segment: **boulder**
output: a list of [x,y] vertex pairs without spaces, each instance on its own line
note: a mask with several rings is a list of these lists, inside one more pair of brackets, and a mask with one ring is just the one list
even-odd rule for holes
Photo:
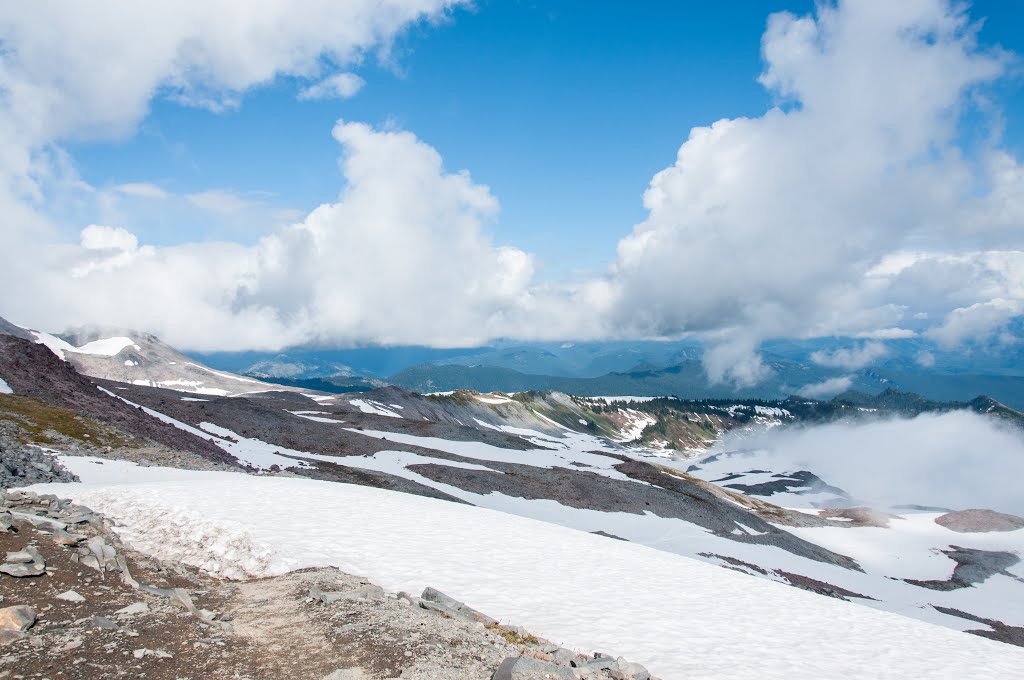
[[19,632],[23,632],[27,630],[35,623],[36,617],[35,611],[30,607],[26,605],[17,605],[0,609],[0,630],[11,630]]
[[576,680],[576,676],[571,669],[567,668],[526,656],[506,658],[495,671],[491,680]]
[[645,667],[637,663],[629,662],[621,656],[615,661],[619,671],[626,680],[651,680],[651,676]]
[[67,546],[74,546],[86,539],[86,536],[79,534],[72,534],[62,529],[58,529],[53,532],[52,537],[54,541],[60,545]]
[[488,625],[498,624],[496,620],[435,589],[427,586],[422,593],[420,604],[423,608],[442,612],[463,619]]

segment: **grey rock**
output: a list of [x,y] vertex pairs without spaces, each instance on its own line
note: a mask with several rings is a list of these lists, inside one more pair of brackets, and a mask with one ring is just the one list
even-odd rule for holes
[[554,652],[550,652],[553,656],[554,663],[561,666],[569,666],[577,661],[578,657],[576,653],[564,648],[557,648]]
[[521,656],[507,658],[501,663],[492,676],[492,680],[577,680],[572,670],[530,657]]
[[[4,488],[29,485],[39,483],[79,481],[77,477],[69,472],[49,454],[36,447],[27,446],[18,442],[15,433],[5,429],[0,432],[0,486]],[[31,503],[48,496],[38,497],[34,494],[22,493],[13,490],[5,494],[3,501],[12,504]]]
[[645,667],[637,663],[630,662],[622,657],[618,657],[616,661],[619,671],[629,680],[651,680],[650,674]]
[[384,599],[384,590],[379,586],[372,584],[368,584],[347,592],[345,594],[348,598],[365,599]]
[[0,629],[0,649],[12,643],[27,637],[25,633],[19,631],[7,629]]
[[427,606],[423,603],[431,603],[443,608],[439,611],[447,611],[450,615],[467,620],[481,623],[485,625],[497,624],[496,620],[431,587],[426,587],[422,593],[420,606],[426,609],[439,610],[435,607]]
[[23,632],[32,627],[36,619],[36,613],[32,608],[26,605],[17,605],[0,609],[0,630],[11,630],[19,632]]
[[76,603],[85,602],[86,598],[80,594],[73,590],[69,590],[54,596],[58,599],[65,601]]
[[45,563],[37,562],[26,563],[4,564],[0,565],[0,573],[6,574],[17,578],[36,577],[45,574]]
[[190,596],[186,590],[182,588],[174,588],[169,598],[170,602],[190,612],[190,613],[198,615],[198,610],[194,604]]
[[315,601],[321,602],[325,604],[330,604],[342,600],[365,599],[384,599],[384,590],[380,587],[373,584],[367,584],[348,591],[325,592],[315,585],[310,590],[309,597]]
[[136,590],[140,589],[140,584],[133,578],[128,568],[127,561],[123,555],[116,555],[116,564],[121,574],[122,581],[130,587]]
[[593,659],[587,663],[587,667],[602,670],[609,670],[617,667],[616,661],[612,658],[605,656],[601,656]]
[[146,602],[138,602],[116,611],[114,615],[134,615],[147,613],[151,610]]
[[572,669],[574,676],[577,680],[608,680],[609,676],[603,670],[590,666],[581,667]]
[[27,551],[24,550],[16,552],[6,552],[6,563],[30,563],[34,561],[34,555]]
[[15,527],[19,520],[31,524],[32,526],[41,527],[51,530],[60,529],[66,529],[67,525],[63,522],[52,518],[45,517],[22,511],[10,511]]
[[173,658],[172,654],[164,650],[153,650],[145,648],[141,648],[133,651],[133,657],[136,659],[141,659],[148,656],[159,658]]
[[62,529],[58,529],[53,532],[52,537],[54,541],[60,545],[67,546],[74,546],[86,539],[86,536],[79,534],[72,534]]
[[118,625],[115,622],[108,618],[103,616],[93,616],[89,624],[91,628],[105,630],[114,630],[118,629]]

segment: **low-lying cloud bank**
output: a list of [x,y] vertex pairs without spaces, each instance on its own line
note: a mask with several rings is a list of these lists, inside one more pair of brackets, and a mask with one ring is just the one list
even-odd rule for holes
[[1024,476],[1024,433],[969,411],[957,411],[943,414],[923,414],[911,419],[899,418],[865,422],[841,422],[817,426],[775,429],[744,437],[727,437],[716,447],[715,452],[742,449],[757,450],[753,458],[741,458],[743,470],[761,468],[777,472],[811,471],[828,483],[842,488],[855,498],[878,507],[911,504],[959,509],[986,508],[1024,516],[1024,494],[1020,491]]
[[[267,3],[263,13],[234,18],[231,4],[216,4],[218,21],[176,20],[206,13],[189,4],[165,17],[160,42],[139,41],[136,24],[155,25],[142,6],[115,21],[90,21],[45,11],[49,3],[19,4],[0,31],[6,50],[0,57],[0,147],[0,205],[6,220],[0,239],[10,264],[0,271],[0,288],[17,291],[0,312],[20,323],[55,330],[73,324],[122,325],[154,332],[183,348],[204,350],[271,349],[305,342],[470,345],[496,338],[543,339],[657,338],[692,334],[708,344],[705,365],[711,379],[752,385],[770,372],[757,352],[764,338],[839,335],[881,338],[924,334],[945,345],[1000,337],[1024,308],[1024,168],[993,137],[980,141],[961,134],[965,119],[976,129],[999,116],[974,104],[1010,71],[1011,56],[977,43],[977,29],[960,5],[944,0],[861,0],[819,5],[814,15],[772,14],[762,41],[765,68],[759,80],[779,105],[757,118],[725,119],[691,130],[673,165],[654,176],[643,198],[649,216],[620,241],[611,270],[590,280],[549,286],[534,281],[532,254],[494,241],[488,229],[500,211],[496,196],[467,173],[446,170],[440,153],[407,132],[341,120],[332,134],[341,147],[344,185],[338,198],[271,232],[254,245],[212,242],[159,246],[139,242],[131,224],[76,225],[80,238],[71,243],[39,206],[58,195],[94,201],[57,144],[66,139],[130,134],[144,117],[151,98],[168,95],[186,104],[221,108],[240,105],[246,91],[285,75],[300,75],[318,87],[352,64],[414,22],[444,16],[454,2],[391,0],[385,3],[349,3],[306,21],[286,3]],[[879,340],[817,359],[824,365],[853,369],[886,353]],[[122,193],[137,201],[166,201],[161,187],[141,182]],[[192,203],[234,210],[250,208],[211,190]],[[57,26],[74,37],[41,57],[36,50]],[[266,26],[274,26],[275,49],[266,49]],[[322,30],[325,25],[351,26],[344,35]],[[105,96],[114,81],[119,98]],[[131,73],[104,80],[120,68]]]

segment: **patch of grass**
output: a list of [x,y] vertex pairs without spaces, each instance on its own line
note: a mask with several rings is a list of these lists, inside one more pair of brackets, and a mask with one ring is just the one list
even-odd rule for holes
[[499,624],[494,623],[485,625],[486,629],[499,635],[510,644],[515,645],[535,645],[539,644],[538,638],[532,634],[528,634],[524,636],[510,629],[504,627]]
[[106,446],[119,447],[131,444],[131,440],[108,427],[79,415],[73,410],[49,405],[37,400],[25,396],[4,394],[0,396],[0,419],[13,424],[21,430],[23,443],[50,445],[59,443],[57,436],[69,438],[93,446],[102,447]]

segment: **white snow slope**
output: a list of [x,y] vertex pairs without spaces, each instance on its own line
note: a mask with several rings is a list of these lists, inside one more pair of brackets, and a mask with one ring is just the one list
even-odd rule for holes
[[491,615],[577,649],[613,651],[646,664],[654,674],[670,679],[971,678],[1024,678],[1024,650],[889,613],[809,593],[666,552],[490,510],[371,488],[299,479],[141,468],[125,462],[61,459],[87,483],[39,485],[33,489],[69,496],[117,520],[124,538],[139,549],[161,557],[182,560],[228,576],[279,574],[298,567],[331,565],[366,576],[390,590],[416,591],[429,584]]

